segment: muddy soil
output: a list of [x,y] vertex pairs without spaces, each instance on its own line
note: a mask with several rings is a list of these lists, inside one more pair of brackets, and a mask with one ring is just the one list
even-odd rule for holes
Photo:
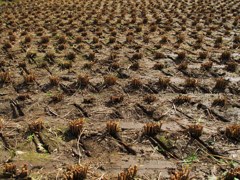
[[[189,177],[195,179],[224,178],[228,171],[239,166],[240,160],[240,148],[239,139],[230,139],[225,132],[226,127],[238,124],[240,119],[240,4],[240,0],[206,0],[202,1],[172,0],[145,0],[141,1],[127,0],[55,0],[51,1],[37,0],[18,0],[17,2],[1,3],[0,8],[0,148],[0,178],[6,179],[3,172],[6,163],[14,163],[19,170],[25,163],[28,168],[28,178],[37,179],[64,179],[64,174],[69,166],[76,164],[88,166],[87,179],[117,179],[120,173],[132,166],[137,165],[136,179],[170,179],[171,174],[178,169],[188,168],[190,172]],[[69,129],[70,123],[79,118],[84,118],[84,125],[80,135],[75,137]],[[161,125],[161,131],[151,136],[144,136],[144,127],[150,122]],[[120,140],[108,133],[106,126],[109,121],[118,122]],[[200,138],[194,138],[189,132],[189,126],[198,124],[204,128]],[[39,120],[43,123],[39,131],[30,127]]]

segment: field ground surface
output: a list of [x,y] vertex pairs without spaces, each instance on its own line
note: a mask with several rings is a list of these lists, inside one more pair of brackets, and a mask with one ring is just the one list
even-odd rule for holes
[[16,2],[0,2],[0,175],[0,179],[117,179],[121,180],[140,179],[170,179],[174,180],[189,179],[229,179],[240,178],[240,59],[240,0],[60,0],[20,0]]

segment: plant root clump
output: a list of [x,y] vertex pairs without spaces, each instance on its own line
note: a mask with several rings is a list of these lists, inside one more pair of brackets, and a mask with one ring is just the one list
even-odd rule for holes
[[43,119],[40,118],[36,120],[29,124],[29,129],[31,132],[38,133],[43,129]]
[[89,75],[80,75],[82,74],[78,75],[77,80],[77,84],[82,87],[86,87],[89,83],[89,79],[90,80],[88,76]]
[[185,103],[190,103],[191,101],[191,97],[183,95],[180,95],[174,99],[173,102],[174,103],[177,105],[181,105]]
[[240,167],[239,167],[229,170],[224,178],[224,180],[231,180],[240,179]]
[[227,126],[225,132],[226,136],[230,139],[234,139],[235,140],[240,141],[240,125],[238,124],[235,124]]
[[130,180],[134,179],[135,175],[136,177],[137,171],[138,170],[136,165],[132,167],[133,166],[131,166],[123,172],[119,173],[118,176],[118,180]]
[[82,133],[84,124],[85,123],[85,119],[84,118],[81,118],[74,120],[69,123],[69,129],[71,134],[75,136],[78,136]]
[[143,128],[143,135],[144,135],[148,136],[153,137],[159,133],[160,133],[162,124],[160,123],[155,123],[149,122],[151,123],[146,123]]
[[189,180],[190,179],[189,174],[190,174],[190,170],[187,168],[182,168],[182,169],[175,171],[174,171],[170,177],[170,180]]
[[0,83],[7,83],[11,81],[11,77],[9,72],[1,72],[0,75]]
[[27,85],[28,84],[32,83],[36,81],[36,75],[32,73],[29,74],[25,75],[24,76],[24,81]]
[[59,85],[60,81],[60,78],[56,76],[50,76],[49,79],[51,85],[54,86],[55,86]]
[[203,130],[203,126],[198,124],[194,124],[196,125],[190,125],[188,128],[188,129],[190,136],[196,139],[198,139],[202,134]]
[[118,132],[120,132],[119,122],[113,121],[108,121],[106,125],[106,127],[107,133],[114,137],[117,137],[118,136]]
[[225,78],[217,78],[216,81],[214,89],[221,90],[222,90],[222,91],[226,89],[226,88],[229,83],[229,81],[224,79]]
[[213,64],[213,62],[211,61],[205,61],[207,62],[203,62],[201,65],[201,69],[204,70],[208,71],[212,68]]
[[29,173],[27,164],[24,164],[21,169],[21,171],[19,175],[17,176],[20,178],[26,178],[27,177]]
[[69,167],[65,173],[64,174],[64,179],[67,180],[82,180],[87,178],[88,168],[88,166],[78,165],[74,165],[70,167]]
[[3,165],[3,175],[8,177],[12,177],[12,176],[16,175],[17,171],[16,165],[12,163],[7,163]]

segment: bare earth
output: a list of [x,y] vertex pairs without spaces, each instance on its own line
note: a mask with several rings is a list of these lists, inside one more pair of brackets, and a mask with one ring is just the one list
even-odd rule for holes
[[[63,179],[68,167],[75,164],[88,166],[87,179],[120,179],[118,174],[131,166],[137,165],[136,179],[170,179],[171,174],[178,169],[184,168],[190,171],[189,178],[199,179],[218,178],[223,179],[230,170],[239,167],[240,159],[240,129],[238,125],[240,118],[240,0],[143,0],[139,1],[133,0],[20,0],[16,2],[2,3],[0,7],[0,171],[0,179],[6,179],[5,171],[6,163],[13,163],[19,171],[25,163],[28,169],[27,178],[38,179]],[[82,129],[74,136],[69,124],[78,119],[83,120]],[[233,124],[236,128],[234,137],[229,137],[225,129]],[[191,132],[190,127],[203,129],[198,136]],[[157,133],[145,129],[151,126],[162,127]],[[111,127],[116,126],[115,132],[111,132],[105,127],[111,122]],[[9,178],[18,178],[18,173],[10,174]],[[42,127],[36,127],[39,122]]]

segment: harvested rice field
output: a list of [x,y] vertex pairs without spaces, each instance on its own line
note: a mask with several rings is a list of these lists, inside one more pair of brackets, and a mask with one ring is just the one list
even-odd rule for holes
[[71,180],[169,180],[186,180],[190,179],[229,180],[240,179],[240,9],[240,0],[34,0],[0,1],[0,179],[21,179],[44,180],[60,179]]

